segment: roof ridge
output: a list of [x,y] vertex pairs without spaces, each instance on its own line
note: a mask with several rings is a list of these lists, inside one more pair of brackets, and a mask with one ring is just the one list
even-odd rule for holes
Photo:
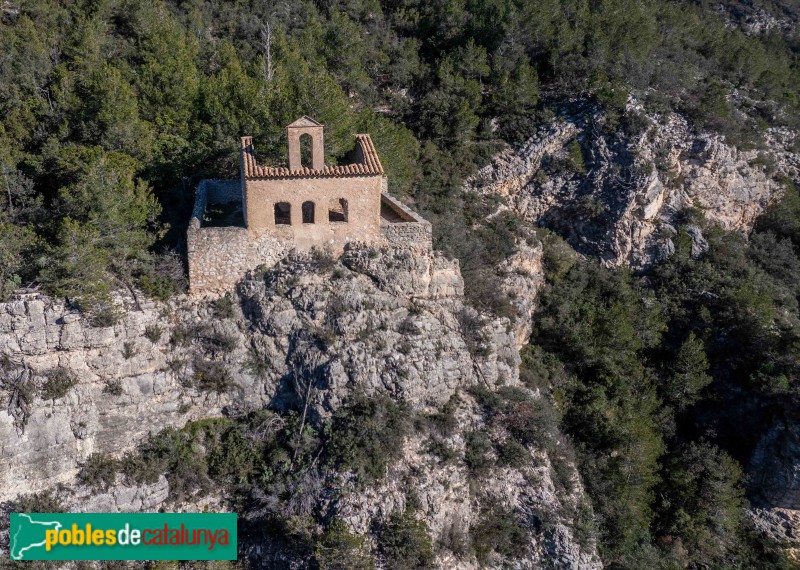
[[281,166],[273,166],[259,165],[256,158],[251,136],[241,136],[241,147],[244,179],[255,178],[312,178],[383,175],[384,171],[376,149],[369,134],[361,133],[355,135],[356,142],[360,148],[364,161],[345,165],[326,165],[321,169],[315,169],[304,167],[294,170]]
[[288,125],[287,128],[298,127],[308,127],[312,126],[319,127],[323,127],[323,125],[311,117],[307,115],[303,115]]

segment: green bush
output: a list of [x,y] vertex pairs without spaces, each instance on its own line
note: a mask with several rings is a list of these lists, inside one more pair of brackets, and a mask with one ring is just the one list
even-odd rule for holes
[[576,210],[579,219],[589,221],[596,220],[602,216],[609,209],[600,197],[591,194],[587,194],[578,198]]
[[40,394],[43,400],[54,400],[64,397],[78,382],[77,378],[68,368],[59,367],[48,374],[44,383],[41,388]]
[[139,286],[145,294],[153,298],[163,301],[167,301],[177,294],[179,290],[175,282],[169,276],[154,274],[144,274],[139,277],[138,282]]
[[217,426],[226,426],[226,420],[207,420],[188,424],[183,430],[167,428],[150,437],[139,446],[138,454],[126,457],[122,463],[123,472],[127,478],[138,483],[147,482],[152,483],[156,481],[161,473],[166,473],[169,484],[170,498],[179,502],[193,495],[206,493],[211,487],[205,449],[202,445],[205,439],[206,427],[214,433],[220,430]]
[[502,417],[502,424],[517,441],[524,445],[532,445],[544,449],[551,448],[554,437],[558,430],[559,417],[552,405],[546,398],[527,398],[519,402],[509,403],[507,408]]
[[191,325],[181,325],[173,329],[170,341],[174,345],[188,346],[194,343],[198,343],[203,349],[213,354],[220,352],[227,353],[233,351],[238,345],[238,340],[235,336],[216,330],[215,327],[209,324],[193,324]]
[[427,452],[439,458],[444,463],[455,463],[459,457],[459,453],[445,442],[439,438],[435,437],[430,437],[425,444],[425,448]]
[[194,369],[190,384],[195,387],[203,391],[213,391],[217,393],[222,393],[234,386],[234,382],[233,377],[227,367],[223,363],[199,358],[194,361],[193,367]]
[[82,465],[78,474],[78,480],[83,484],[93,488],[96,491],[105,491],[114,484],[119,466],[119,462],[114,458],[102,453],[92,453]]
[[360,395],[352,402],[338,410],[334,415],[327,445],[328,459],[331,464],[342,470],[351,470],[364,482],[383,478],[387,465],[401,456],[405,438],[411,428],[410,411],[405,404],[398,404],[384,396],[365,397]]
[[220,352],[225,353],[229,353],[236,349],[238,345],[238,340],[235,336],[214,330],[211,326],[200,326],[195,329],[192,334],[201,344],[205,350],[214,353]]
[[414,512],[407,507],[403,512],[394,514],[380,529],[378,533],[378,545],[380,550],[385,557],[388,570],[422,570],[431,568],[435,560],[431,541],[428,535],[426,524],[417,518]]
[[489,410],[494,410],[499,409],[502,404],[503,400],[498,394],[481,384],[477,384],[469,387],[467,390],[475,399],[480,405]]
[[531,455],[525,446],[512,439],[509,439],[499,447],[498,454],[498,460],[501,465],[517,468],[521,468],[529,465],[532,461]]
[[511,437],[524,446],[532,445],[542,449],[548,449],[552,447],[555,435],[558,433],[560,417],[555,408],[548,398],[544,396],[535,399],[529,392],[517,387],[504,386],[494,392],[483,386],[470,387],[470,392],[482,406],[488,417],[492,418],[493,422],[507,430]]
[[375,568],[375,562],[369,551],[369,545],[364,537],[353,534],[342,521],[334,520],[326,529],[321,538],[317,543],[314,550],[314,559],[320,570],[371,570]]
[[18,496],[14,502],[14,507],[13,512],[24,513],[63,513],[65,510],[59,499],[52,490],[48,490],[38,493],[26,494]]
[[562,492],[566,495],[572,494],[575,489],[575,474],[576,458],[571,442],[566,438],[559,441],[559,446],[555,449],[551,449],[548,456],[551,462],[553,480],[557,490]]
[[521,525],[518,515],[512,511],[502,507],[497,506],[482,510],[480,517],[475,525],[471,527],[470,531],[477,561],[484,566],[489,563],[491,554],[496,553],[504,557],[517,558],[523,557],[528,549],[529,539],[527,530]]
[[214,301],[213,305],[216,316],[223,319],[231,319],[234,315],[234,307],[232,299],[227,295]]
[[208,456],[209,474],[215,481],[220,482],[228,481],[236,483],[243,483],[249,480],[255,473],[261,462],[261,458],[258,453],[258,446],[254,446],[252,441],[245,437],[238,427],[232,427],[221,435],[218,444],[213,447]]
[[313,247],[311,254],[312,261],[318,270],[324,272],[331,271],[336,265],[338,260],[330,250],[325,248]]
[[536,230],[540,236],[543,247],[543,261],[545,268],[546,278],[550,281],[557,281],[564,277],[577,262],[577,255],[564,239],[544,229]]
[[583,151],[580,144],[577,139],[573,139],[567,146],[569,164],[572,171],[579,174],[586,174],[587,171],[583,155]]
[[132,342],[123,342],[123,352],[122,354],[125,359],[128,360],[137,354],[134,343]]
[[174,328],[171,335],[170,339],[170,343],[174,345],[184,346],[188,346],[192,342],[193,338],[191,334],[191,328],[181,325]]
[[562,387],[570,380],[564,366],[556,356],[543,350],[540,346],[533,344],[528,344],[520,350],[521,361],[519,372],[520,381],[531,390],[541,390],[545,392]]
[[460,401],[460,397],[456,391],[450,398],[446,404],[439,410],[427,416],[424,420],[430,428],[436,433],[444,437],[449,437],[453,435],[458,426],[458,421],[456,417],[455,412]]
[[480,477],[486,470],[494,465],[494,460],[492,456],[492,444],[487,434],[482,431],[471,431],[466,434],[465,439],[465,450],[464,461],[473,476]]
[[[166,459],[157,459],[140,451],[127,453],[120,462],[119,468],[124,477],[128,485],[155,484],[167,468],[167,463]],[[146,444],[143,448],[147,449]]]
[[153,344],[157,343],[160,339],[162,335],[162,328],[158,325],[147,325],[144,332],[146,338]]

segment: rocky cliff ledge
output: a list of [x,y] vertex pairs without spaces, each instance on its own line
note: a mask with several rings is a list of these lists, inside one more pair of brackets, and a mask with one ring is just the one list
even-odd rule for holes
[[[95,452],[118,457],[164,427],[181,427],[191,420],[221,416],[236,417],[256,409],[287,410],[305,402],[311,423],[320,424],[356,394],[388,396],[414,413],[433,414],[447,405],[454,420],[441,441],[455,456],[446,462],[429,450],[430,434],[416,430],[404,440],[402,456],[375,485],[353,486],[347,473],[325,473],[326,485],[339,490],[332,504],[329,492],[315,499],[353,531],[369,537],[375,523],[404,510],[412,488],[419,504],[416,511],[436,545],[452,542],[454,529],[473,529],[486,509],[500,507],[517,513],[525,531],[522,555],[513,562],[520,567],[600,568],[591,533],[578,540],[575,529],[578,520],[591,520],[591,511],[572,463],[535,444],[528,445],[529,460],[491,463],[478,483],[463,458],[470,434],[479,429],[503,435],[469,388],[526,392],[519,380],[518,330],[506,319],[491,319],[463,304],[463,286],[457,262],[414,249],[350,247],[339,261],[320,255],[286,257],[274,267],[252,272],[239,286],[237,294],[212,304],[179,301],[166,305],[119,296],[123,317],[115,324],[99,328],[62,303],[32,293],[0,306],[0,352],[3,356],[2,393],[8,409],[0,415],[0,498],[12,506],[21,494],[58,488],[62,502],[70,508],[90,510],[146,510],[160,508],[198,508],[196,503],[175,504],[164,476],[149,486],[128,485],[121,477],[103,493],[92,492],[75,481],[80,464]],[[447,568],[476,568],[475,555],[437,546],[437,564]],[[540,270],[541,249],[532,248],[523,258],[509,264],[509,276],[520,263],[530,272]],[[248,544],[248,553],[265,566],[292,557],[286,553],[264,554],[258,544]],[[507,553],[492,556],[488,566],[503,566]],[[535,288],[542,275],[528,275]],[[228,505],[221,490],[217,505]],[[560,434],[547,434],[556,443]]]

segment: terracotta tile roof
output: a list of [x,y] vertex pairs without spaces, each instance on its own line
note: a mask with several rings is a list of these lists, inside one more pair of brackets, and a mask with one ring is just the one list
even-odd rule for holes
[[356,134],[355,138],[362,157],[361,162],[347,165],[326,166],[322,169],[303,168],[292,170],[286,167],[271,167],[257,164],[251,137],[247,136],[241,138],[242,163],[245,178],[290,178],[313,177],[343,177],[350,176],[383,175],[384,171],[375,148],[369,134]]

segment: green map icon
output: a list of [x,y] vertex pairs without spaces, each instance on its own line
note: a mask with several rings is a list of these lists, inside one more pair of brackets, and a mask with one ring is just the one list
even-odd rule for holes
[[10,546],[9,551],[11,560],[40,559],[34,551],[38,549],[44,551],[46,542],[45,531],[49,529],[59,531],[62,527],[61,521],[53,520],[48,520],[49,515],[33,513],[34,514],[14,514],[17,524],[12,526],[12,531],[10,535]]

